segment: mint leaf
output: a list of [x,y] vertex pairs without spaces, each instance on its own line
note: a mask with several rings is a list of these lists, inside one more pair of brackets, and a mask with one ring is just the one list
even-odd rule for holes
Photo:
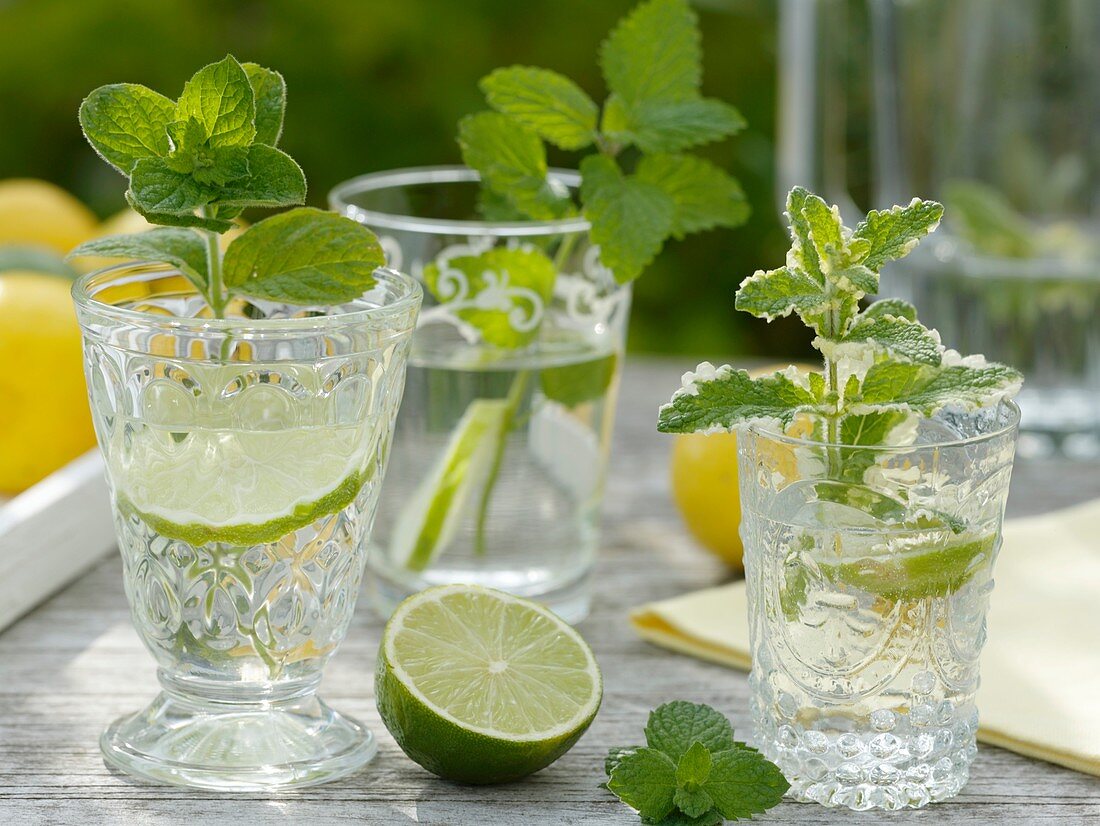
[[908,405],[928,416],[947,406],[956,406],[969,409],[973,409],[995,403],[1018,392],[1022,379],[1020,373],[1014,369],[1000,364],[986,362],[977,366],[959,364],[942,368],[930,380],[918,387],[910,387],[908,393],[901,394],[895,401]]
[[896,357],[909,361],[938,366],[941,362],[942,347],[938,336],[918,322],[887,315],[868,316],[863,313],[843,339],[843,344],[856,343],[870,343]]
[[659,820],[642,818],[642,823],[654,826],[718,826],[725,822],[725,818],[714,808],[698,817],[691,817],[677,809],[675,809],[666,816]]
[[193,117],[202,125],[209,145],[213,147],[250,145],[256,137],[256,110],[254,97],[248,74],[232,55],[224,59],[200,69],[185,85],[177,106],[177,119],[185,121]]
[[600,261],[612,270],[618,283],[626,283],[638,277],[659,251],[672,229],[675,205],[672,199],[661,189],[653,184],[623,175],[614,160],[602,155],[590,155],[581,162],[582,183],[581,196],[585,216],[591,223],[591,238],[600,248]]
[[254,139],[256,143],[274,146],[278,143],[282,131],[286,101],[286,86],[284,78],[279,72],[262,67],[254,63],[244,63],[242,66],[252,88],[256,112],[255,119],[256,133]]
[[742,281],[735,298],[735,308],[769,321],[796,313],[806,325],[818,331],[824,326],[825,317],[831,306],[826,296],[824,286],[802,270],[783,267],[775,270],[757,272]]
[[788,267],[799,270],[824,287],[825,281],[820,262],[810,229],[810,225],[804,214],[804,208],[811,200],[822,200],[802,187],[794,187],[789,191],[786,203],[786,214],[789,222],[792,245],[788,258]]
[[[712,763],[711,754],[708,748],[703,742],[697,740],[680,756],[677,766],[677,784],[682,787],[703,784],[709,775]],[[704,706],[708,711],[718,714],[714,710]],[[700,812],[695,813],[687,812],[693,816],[697,816]],[[732,741],[732,728],[730,730]],[[727,728],[730,723],[726,722]]]
[[255,224],[232,242],[225,253],[223,268],[224,283],[233,292],[253,297],[304,305],[324,305],[339,304],[354,300],[374,285],[373,270],[384,265],[385,257],[375,235],[357,222],[329,212],[303,207],[276,215]]
[[679,240],[688,234],[719,226],[734,227],[745,223],[751,211],[739,184],[723,170],[708,161],[691,155],[669,154],[644,155],[639,162],[635,174],[636,180],[657,186],[672,199],[674,206],[671,235]]
[[712,767],[708,778],[702,789],[709,795],[718,811],[728,819],[748,818],[779,804],[790,786],[778,768],[754,750],[735,748],[712,755]]
[[630,108],[617,97],[615,107],[610,109],[603,123],[603,128],[610,138],[625,145],[634,145],[646,153],[674,152],[726,138],[742,130],[746,125],[744,119],[736,108],[719,100],[703,98],[694,98],[682,100],[644,100]]
[[630,108],[642,100],[679,100],[695,96],[701,84],[702,68],[702,51],[696,16],[685,0],[649,0],[640,4],[619,23],[601,46],[600,62],[608,88]]
[[658,430],[662,432],[728,431],[736,426],[759,421],[786,426],[800,413],[812,410],[817,400],[808,388],[794,381],[789,373],[779,373],[754,379],[744,370],[733,370],[728,364],[716,369],[704,362],[695,373],[684,374],[684,385],[659,412]]
[[884,211],[872,210],[864,221],[859,224],[853,234],[853,239],[866,242],[868,251],[861,261],[864,266],[876,271],[890,261],[904,257],[912,250],[921,238],[935,230],[943,214],[943,206],[938,203],[914,198],[907,206],[896,206]]
[[571,80],[550,70],[521,66],[496,69],[481,81],[480,85],[490,105],[501,113],[509,115],[542,138],[564,149],[576,150],[592,144],[596,133],[598,108],[588,95]]
[[662,752],[652,748],[640,748],[622,756],[609,777],[607,788],[625,803],[638,811],[643,818],[658,820],[668,815],[674,809],[674,796],[677,788],[676,775],[676,766],[672,759]]
[[689,817],[699,817],[710,811],[714,806],[714,802],[708,793],[701,788],[696,787],[690,788],[681,787],[676,790],[673,800],[676,807]]
[[915,394],[930,381],[936,372],[934,367],[917,363],[885,360],[871,365],[863,379],[860,388],[860,400],[863,404],[874,405],[886,405]]
[[114,257],[171,264],[189,279],[202,294],[207,290],[207,270],[206,247],[202,239],[193,231],[187,229],[160,227],[136,234],[107,236],[82,243],[70,253],[70,257],[91,256]]
[[637,750],[636,747],[612,747],[609,751],[604,764],[605,772],[609,777],[625,756],[632,753]]
[[218,195],[217,202],[221,207],[274,207],[298,205],[304,203],[306,194],[306,182],[304,174],[296,162],[287,154],[271,146],[260,144],[255,144],[247,148],[247,158],[249,170],[247,178],[233,181],[225,186]]
[[[841,443],[849,445],[880,445],[892,443],[890,436],[895,429],[904,424],[913,414],[907,411],[889,409],[857,415],[847,415],[842,421],[840,431]],[[863,480],[861,475],[856,481]]]
[[710,706],[683,701],[673,701],[660,706],[650,714],[645,731],[647,744],[666,753],[674,760],[679,761],[694,744],[699,743],[711,752],[721,751],[732,747],[734,743],[732,726],[726,717]]
[[515,207],[534,220],[551,220],[562,217],[570,211],[571,203],[566,191],[549,180],[544,146],[537,134],[509,116],[495,112],[484,112],[465,117],[460,121],[458,138],[464,162],[479,172],[485,185],[507,198]]
[[890,298],[881,299],[870,304],[862,313],[863,318],[876,318],[888,315],[912,321],[917,321],[917,312],[915,307],[910,303],[901,299]]
[[603,396],[614,378],[617,361],[616,354],[612,353],[592,360],[542,369],[539,374],[540,388],[545,397],[571,408]]
[[175,102],[143,86],[135,84],[114,84],[97,88],[82,102],[79,112],[79,120],[85,137],[100,156],[124,175],[128,175],[137,161],[142,159],[163,157],[170,151],[167,126],[175,119]]
[[537,333],[539,322],[552,293],[557,271],[552,261],[537,248],[494,247],[478,255],[466,255],[435,261],[425,266],[423,276],[426,286],[441,302],[453,304],[454,315],[477,330],[484,342],[497,347],[516,348],[529,343]]
[[148,213],[162,215],[193,215],[194,211],[208,204],[212,198],[211,192],[198,183],[191,175],[173,170],[164,159],[157,158],[146,158],[137,161],[133,168],[128,196],[133,197],[131,202],[142,215]]
[[141,203],[136,200],[132,191],[128,190],[125,194],[126,202],[150,223],[166,226],[183,227],[193,227],[219,233],[223,233],[233,228],[233,221],[218,217],[206,217],[187,212],[179,213],[158,212],[147,208]]
[[168,168],[173,171],[191,176],[198,184],[214,188],[221,187],[232,181],[238,180],[249,175],[248,149],[240,146],[215,148],[204,145],[191,149],[182,148],[171,153],[164,161]]

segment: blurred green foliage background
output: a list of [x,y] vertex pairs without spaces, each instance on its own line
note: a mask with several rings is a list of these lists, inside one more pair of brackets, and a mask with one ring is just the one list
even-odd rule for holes
[[[519,63],[553,68],[577,80],[599,100],[605,95],[596,60],[598,44],[634,0],[243,0],[0,0],[0,177],[43,177],[67,188],[104,216],[124,207],[122,183],[83,141],[77,123],[76,110],[84,94],[105,82],[139,82],[175,97],[195,69],[228,53],[281,70],[289,85],[288,112],[282,145],[307,171],[311,203],[323,207],[329,187],[348,177],[381,169],[460,161],[454,135],[459,117],[484,107],[476,82],[493,67]],[[636,286],[630,345],[633,351],[672,353],[718,359],[737,354],[798,355],[806,345],[794,324],[765,325],[733,310],[733,293],[740,280],[758,268],[779,265],[787,245],[776,211],[773,185],[776,77],[776,12],[770,0],[698,0],[705,52],[704,92],[737,105],[750,127],[732,140],[703,150],[740,179],[755,210],[750,222],[735,231],[718,230],[670,243]],[[570,156],[563,154],[550,162],[569,166]]]

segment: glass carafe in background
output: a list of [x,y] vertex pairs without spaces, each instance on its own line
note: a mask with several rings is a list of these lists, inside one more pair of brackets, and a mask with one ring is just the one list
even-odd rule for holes
[[[378,233],[392,265],[405,267],[425,285],[426,304],[412,341],[404,403],[395,434],[389,471],[370,550],[368,588],[373,604],[385,616],[407,595],[433,584],[476,583],[542,601],[572,623],[586,616],[589,606],[589,584],[599,539],[599,519],[630,300],[630,286],[621,286],[600,262],[584,219],[544,221],[480,221],[476,205],[480,187],[476,171],[462,167],[425,167],[366,175],[340,185],[330,194],[331,207]],[[555,179],[562,187],[576,187],[577,174],[555,170]]]
[[914,195],[942,199],[948,206],[944,226],[910,258],[884,272],[882,293],[914,300],[925,323],[938,328],[947,346],[1016,365],[1024,372],[1020,455],[1096,456],[1100,451],[1100,244],[1097,224],[1100,184],[1100,4],[1078,0],[787,0],[783,3],[779,183],[782,192],[795,183],[815,187],[856,221],[862,211],[904,202]]

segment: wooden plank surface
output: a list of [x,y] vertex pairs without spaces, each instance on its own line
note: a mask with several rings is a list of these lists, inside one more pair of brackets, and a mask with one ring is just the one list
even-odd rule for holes
[[[724,570],[685,538],[668,497],[667,476],[668,438],[654,432],[655,410],[677,384],[684,363],[633,358],[625,374],[605,511],[605,536],[593,613],[580,627],[598,655],[607,682],[604,705],[590,732],[556,765],[523,782],[495,788],[465,787],[437,780],[403,757],[382,726],[373,702],[372,675],[381,624],[361,606],[347,640],[327,670],[322,692],[332,705],[365,721],[381,739],[380,755],[362,772],[338,783],[275,797],[251,794],[229,799],[208,793],[139,783],[105,769],[96,739],[108,720],[144,705],[156,691],[153,663],[130,626],[117,557],[106,561],[0,635],[0,822],[3,826],[131,824],[489,824],[636,824],[639,820],[599,787],[607,747],[639,742],[647,711],[664,700],[682,698],[710,703],[729,714],[738,728],[747,726],[747,682],[743,674],[659,650],[636,639],[625,616],[637,604],[722,582]],[[965,791],[955,800],[915,812],[859,814],[788,802],[770,812],[765,821],[800,824],[904,822],[968,824],[1021,823],[1100,824],[1100,780],[983,745]],[[1018,466],[1010,506],[1012,515],[1034,513],[1100,496],[1100,465],[1056,462]]]

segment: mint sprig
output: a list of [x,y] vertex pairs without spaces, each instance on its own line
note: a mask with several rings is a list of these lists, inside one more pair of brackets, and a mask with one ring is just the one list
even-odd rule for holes
[[385,259],[375,235],[355,221],[313,209],[295,209],[259,222],[232,241],[223,255],[216,235],[231,230],[243,208],[254,207],[278,208],[305,202],[306,180],[295,160],[275,147],[282,132],[287,88],[280,73],[229,56],[196,72],[175,101],[137,84],[115,84],[97,88],[82,103],[78,117],[87,140],[102,157],[128,179],[127,202],[157,228],[140,234],[111,236],[81,244],[70,255],[120,257],[170,264],[190,280],[217,317],[222,317],[230,297],[237,296],[306,305],[338,304],[355,299],[374,284],[373,272]]
[[481,87],[493,111],[471,115],[460,121],[459,142],[465,163],[480,172],[488,194],[481,199],[488,217],[522,217],[544,221],[578,213],[567,192],[548,176],[545,141],[567,151],[596,149],[580,160],[582,214],[592,225],[592,240],[600,246],[601,260],[622,284],[636,279],[658,254],[666,240],[711,228],[740,226],[750,211],[739,183],[721,168],[683,150],[731,136],[745,127],[744,119],[731,105],[701,96],[702,58],[698,20],[686,0],[646,0],[621,21],[600,47],[600,63],[610,93],[601,108],[573,81],[548,69],[520,66],[497,69],[481,80]]
[[780,802],[789,785],[778,768],[754,749],[734,739],[733,728],[726,718],[710,706],[674,700],[657,708],[650,715],[645,731],[647,745],[643,747],[611,749],[605,764],[607,776],[606,788],[639,813],[643,823],[665,826],[709,826],[762,813]]
[[[737,308],[767,320],[795,313],[816,335],[812,345],[823,354],[824,370],[806,375],[793,370],[753,379],[745,371],[702,364],[697,372],[685,374],[682,387],[660,411],[658,429],[664,432],[724,430],[760,421],[783,429],[802,416],[808,419],[815,437],[835,444],[882,445],[913,434],[913,415],[931,416],[948,405],[974,410],[1015,394],[1023,381],[1017,370],[943,348],[937,333],[920,324],[913,306],[896,298],[877,302],[861,311],[858,304],[865,295],[877,292],[880,267],[909,253],[922,237],[936,229],[944,210],[938,203],[915,199],[908,205],[871,213],[854,230],[842,225],[838,210],[803,188],[794,188],[786,201],[792,241],[785,267],[758,272],[743,281],[735,299]],[[872,451],[849,456],[853,467],[833,469],[846,481],[862,482],[862,472],[875,462]]]

